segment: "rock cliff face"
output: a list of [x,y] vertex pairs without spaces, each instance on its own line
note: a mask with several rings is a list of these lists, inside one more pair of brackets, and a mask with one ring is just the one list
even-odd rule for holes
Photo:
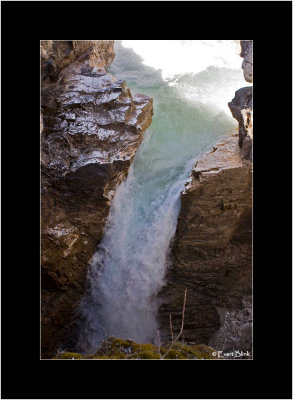
[[245,87],[236,91],[234,99],[228,103],[229,107],[234,118],[238,121],[239,125],[239,144],[241,151],[241,155],[243,158],[252,160],[252,152],[253,130],[252,128],[253,124],[253,116],[252,93],[252,87]]
[[132,95],[125,82],[117,79],[106,72],[105,67],[111,63],[114,57],[113,41],[42,41],[41,46],[41,71],[42,75],[41,112],[41,217],[42,327],[41,331],[42,345],[42,357],[50,356],[55,350],[69,335],[72,316],[85,286],[86,274],[90,260],[102,236],[111,201],[119,184],[126,176],[137,149],[143,138],[143,133],[150,124],[153,112],[152,99],[143,95]]
[[[187,288],[187,296],[183,337],[187,342],[209,344],[218,350],[229,351],[236,350],[251,351],[252,341],[252,209],[252,88],[243,88],[236,92],[236,96],[229,105],[233,115],[239,122],[239,133],[216,144],[213,149],[194,165],[190,178],[181,194],[181,208],[171,252],[171,258],[166,277],[166,284],[160,294],[162,301],[160,312],[161,331],[166,341],[170,338],[169,317],[172,313],[173,331],[180,331],[183,293]],[[242,45],[242,54],[247,52]]]
[[[245,87],[236,91],[234,98],[228,105],[234,118],[239,122],[239,145],[241,149],[241,155],[243,158],[252,160],[253,123],[253,112],[252,91],[252,87]],[[250,39],[245,41],[241,41],[241,52],[240,56],[244,58],[242,65],[245,79],[248,82],[253,82],[253,61],[252,57],[253,47],[253,43]]]
[[251,40],[242,40],[241,42],[240,40],[241,48],[241,52],[240,56],[244,58],[242,65],[242,68],[244,73],[244,77],[246,81],[252,83],[253,81],[253,41]]
[[[181,197],[181,208],[172,249],[172,265],[166,276],[167,285],[162,292],[164,302],[161,308],[162,325],[165,336],[169,334],[169,316],[171,312],[174,331],[180,331],[183,292],[187,287],[187,297],[184,330],[185,341],[208,344],[213,336],[224,322],[228,323],[229,316],[233,313],[242,312],[241,321],[241,326],[251,322],[251,316],[248,311],[251,292],[251,277],[252,273],[251,260],[251,162],[242,160],[237,135],[230,138],[222,141],[215,145],[213,151],[206,155],[195,164],[189,181]],[[224,335],[223,342],[219,336],[214,348],[228,350],[233,348],[231,343],[232,337],[228,338]],[[251,325],[247,333],[251,333]]]
[[113,45],[114,41],[54,41],[51,40],[47,41],[41,41],[41,70],[42,86],[49,82],[56,82],[59,78],[59,73],[63,69],[77,60],[89,67],[99,67],[103,68],[111,63],[115,56]]

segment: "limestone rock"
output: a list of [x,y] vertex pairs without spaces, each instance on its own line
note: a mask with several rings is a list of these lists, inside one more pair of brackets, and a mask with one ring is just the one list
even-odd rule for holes
[[244,77],[246,81],[252,83],[253,81],[253,41],[251,40],[242,40],[240,41],[241,47],[241,52],[240,56],[244,58],[242,65],[242,68],[244,73]]
[[[174,334],[180,331],[182,307],[184,290],[187,289],[186,309],[183,336],[187,342],[208,344],[217,331],[222,328],[221,333],[213,343],[216,349],[221,350],[226,339],[224,331],[237,329],[236,316],[244,309],[243,298],[251,296],[252,269],[251,265],[252,251],[252,165],[250,161],[242,159],[237,134],[218,143],[211,152],[207,154],[195,164],[185,189],[181,194],[181,208],[171,252],[170,266],[166,275],[166,284],[160,294],[162,303],[160,310],[161,331],[165,339],[170,339],[169,317],[171,313]],[[243,330],[246,323],[250,323],[250,317],[244,313],[248,318],[242,318],[241,324]],[[227,317],[221,318],[222,309]],[[234,344],[241,344],[236,337]]]
[[83,64],[84,67],[104,67],[110,64],[113,60],[115,56],[113,45],[115,41],[56,41],[50,40],[46,41],[42,40],[41,43],[41,68],[42,84],[52,81],[58,80],[60,71],[73,62],[78,61]]
[[252,347],[252,308],[251,299],[249,296],[242,299],[242,309],[231,311],[224,308],[218,308],[217,311],[220,317],[220,329],[214,334],[209,343],[213,347],[220,349],[224,352],[232,352],[233,350],[246,351],[251,351]]
[[228,103],[228,105],[234,118],[238,121],[239,125],[239,145],[241,149],[241,155],[243,158],[252,160],[253,140],[253,114],[252,91],[252,87],[245,87],[236,91],[235,96],[232,101]]
[[126,83],[107,73],[104,67],[114,59],[113,41],[81,41],[63,42],[48,41],[42,43],[41,156],[41,246],[42,280],[42,351],[44,355],[50,354],[70,335],[70,324],[75,308],[85,287],[86,274],[90,260],[102,236],[111,201],[119,184],[126,176],[137,149],[143,138],[143,133],[150,124],[153,112],[152,99],[143,95],[132,95]]
[[[241,149],[241,155],[243,158],[252,160],[253,142],[253,114],[252,87],[245,87],[236,91],[234,99],[230,102],[228,104],[233,116],[239,122],[239,145]],[[241,52],[240,56],[245,58],[242,64],[245,80],[251,83],[253,80],[253,42],[250,40],[240,41],[241,45]]]

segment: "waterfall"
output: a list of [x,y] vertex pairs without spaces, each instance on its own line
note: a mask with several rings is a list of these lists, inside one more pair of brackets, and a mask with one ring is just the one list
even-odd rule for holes
[[132,92],[146,94],[154,99],[154,113],[152,125],[146,133],[125,181],[119,187],[112,202],[104,236],[92,260],[88,276],[88,291],[82,300],[80,307],[84,318],[80,339],[83,348],[90,352],[96,351],[106,334],[140,342],[156,342],[158,300],[156,296],[163,284],[170,244],[175,231],[180,205],[180,195],[194,163],[205,151],[210,150],[217,140],[228,135],[236,126],[227,105],[236,90],[245,84],[241,68],[240,47],[238,41],[123,41],[115,43],[116,58],[108,70],[119,79],[125,79]]

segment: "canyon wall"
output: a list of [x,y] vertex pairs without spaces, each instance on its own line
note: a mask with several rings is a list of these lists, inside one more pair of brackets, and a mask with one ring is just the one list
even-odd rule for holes
[[[180,332],[184,290],[187,289],[187,296],[183,337],[187,343],[208,344],[219,350],[252,350],[252,166],[252,87],[238,89],[229,105],[232,115],[239,123],[239,133],[217,143],[211,152],[207,153],[194,166],[184,191],[181,194],[181,208],[170,256],[170,264],[166,276],[166,283],[160,294],[162,302],[159,313],[162,338],[166,341],[170,340],[170,313],[172,317],[173,332]],[[252,82],[252,41],[241,41],[244,76],[247,81]]]
[[41,246],[41,327],[42,357],[53,355],[57,347],[63,344],[70,334],[70,328],[75,309],[85,288],[86,276],[90,260],[102,236],[111,201],[119,184],[126,176],[137,149],[143,138],[143,133],[151,123],[153,111],[152,99],[143,95],[132,95],[125,82],[107,73],[105,69],[114,59],[113,41],[41,41]]

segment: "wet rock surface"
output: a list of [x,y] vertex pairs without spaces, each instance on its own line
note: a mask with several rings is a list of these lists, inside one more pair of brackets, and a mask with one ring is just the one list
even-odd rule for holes
[[92,67],[99,67],[103,68],[111,63],[115,56],[113,45],[115,41],[63,41],[43,40],[41,43],[41,70],[42,86],[50,82],[56,82],[59,78],[60,71],[77,60],[85,66]]
[[75,308],[84,289],[89,262],[102,236],[111,201],[119,184],[126,176],[137,149],[143,138],[143,133],[150,124],[153,112],[152,99],[143,95],[132,95],[125,82],[117,79],[104,69],[114,59],[113,41],[59,41],[42,42],[41,155],[41,218],[42,310],[42,356],[49,356],[69,336]]
[[[187,296],[183,336],[187,343],[208,344],[212,339],[214,348],[229,350],[230,345],[247,346],[241,350],[251,350],[251,337],[248,332],[244,341],[246,323],[251,325],[251,317],[242,299],[251,297],[252,263],[252,237],[251,233],[252,211],[252,169],[251,162],[242,159],[237,134],[218,143],[211,152],[207,154],[195,164],[185,189],[181,195],[181,208],[174,240],[171,251],[171,262],[166,277],[166,284],[160,294],[162,301],[160,309],[160,317],[163,336],[168,339],[170,335],[169,318],[172,313],[173,330],[177,333],[180,329],[183,293],[187,288]],[[238,324],[243,330],[243,335],[239,333]],[[236,325],[236,314],[240,322]],[[235,337],[233,329],[238,332]]]
[[[241,149],[241,155],[243,158],[252,160],[253,154],[252,155],[253,147],[253,101],[252,97],[253,91],[252,87],[244,87],[235,92],[235,96],[232,101],[228,103],[228,105],[234,118],[239,122],[239,145]],[[240,56],[244,58],[242,65],[245,80],[250,83],[253,82],[253,41],[251,40],[240,41],[241,47],[241,52]]]
[[241,47],[241,52],[240,56],[244,58],[242,65],[242,68],[244,73],[244,77],[246,81],[252,83],[253,81],[253,41],[251,40],[242,40],[240,41]]
[[234,118],[238,121],[239,125],[239,145],[241,149],[241,155],[243,158],[252,160],[252,154],[253,132],[253,115],[252,92],[252,87],[244,87],[235,92],[235,96],[232,101],[228,103],[228,105]]

